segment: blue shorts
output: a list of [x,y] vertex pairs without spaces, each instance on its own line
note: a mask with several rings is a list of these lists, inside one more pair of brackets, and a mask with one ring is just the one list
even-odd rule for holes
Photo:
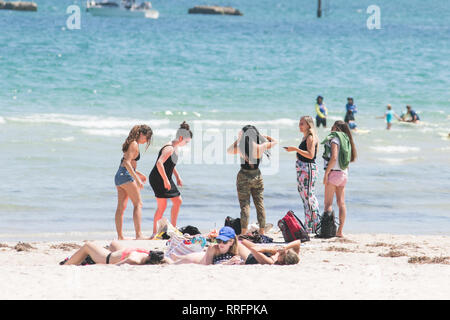
[[355,129],[357,127],[356,123],[352,122],[351,121],[348,125],[350,129]]
[[121,166],[120,166],[115,176],[115,185],[118,186],[131,182],[135,181],[134,180],[133,178],[125,167]]

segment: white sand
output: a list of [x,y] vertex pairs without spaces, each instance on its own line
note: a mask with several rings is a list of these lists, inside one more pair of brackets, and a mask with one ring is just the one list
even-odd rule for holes
[[[20,252],[14,249],[16,242],[3,242],[0,246],[0,299],[186,299],[190,300],[203,299],[288,299],[450,299],[450,236],[423,236],[376,234],[355,234],[346,236],[345,240],[335,239],[315,239],[302,245],[300,264],[291,266],[248,265],[226,266],[177,265],[141,266],[122,265],[60,266],[58,262],[71,255],[76,249],[66,251],[50,247],[67,243],[82,245],[84,242],[30,242],[35,249]],[[127,241],[130,245],[152,249],[163,249],[165,241]],[[407,262],[412,257],[448,258],[445,263],[434,263],[420,264]],[[405,255],[398,257],[384,257],[379,255],[395,251]],[[97,241],[104,246],[110,241]],[[272,234],[278,241],[280,236]]]

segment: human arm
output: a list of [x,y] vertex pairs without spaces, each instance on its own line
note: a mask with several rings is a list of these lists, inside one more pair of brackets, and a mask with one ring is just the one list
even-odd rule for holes
[[334,167],[336,163],[338,155],[338,145],[335,143],[331,143],[331,156],[324,174],[323,184],[326,185],[328,182],[328,175]]
[[293,249],[298,255],[300,252],[300,248],[301,242],[300,240],[296,240],[291,242],[282,249],[288,251],[286,250]]
[[163,179],[164,187],[165,189],[170,190],[171,188],[170,182],[167,176],[164,168],[164,164],[167,159],[172,155],[174,151],[173,147],[168,147],[164,148],[161,154],[156,163],[156,165],[158,172],[162,178]]
[[268,141],[265,142],[257,145],[256,154],[257,152],[256,156],[258,159],[262,157],[263,153],[267,150],[270,149],[278,143],[279,142],[275,139],[269,136],[264,136]]
[[327,114],[327,110],[325,106],[324,107],[325,112],[323,113],[322,113],[318,104],[316,104],[316,111],[317,115],[321,118],[325,118]]
[[238,152],[238,146],[240,142],[242,135],[243,134],[241,130],[238,135],[238,139],[229,147],[228,146],[227,153],[230,154],[237,154]]
[[310,135],[309,135],[306,140],[307,144],[307,150],[302,150],[298,148],[294,147],[286,147],[285,150],[289,152],[290,152],[294,151],[298,153],[302,156],[308,159],[313,159],[316,151],[316,145],[312,136]]
[[181,178],[177,170],[176,169],[175,167],[173,170],[173,172],[175,176],[177,181],[177,185],[181,187],[183,186],[183,183]]

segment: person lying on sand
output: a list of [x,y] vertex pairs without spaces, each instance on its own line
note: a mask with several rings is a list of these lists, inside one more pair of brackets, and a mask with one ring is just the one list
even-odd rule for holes
[[90,259],[96,264],[112,264],[116,265],[127,264],[135,265],[154,264],[159,264],[164,263],[164,253],[161,251],[149,251],[144,249],[134,248],[123,248],[118,241],[113,241],[110,245],[108,250],[93,242],[88,242],[85,244],[69,258],[61,262],[60,265],[81,265],[86,259]]
[[300,252],[300,240],[294,241],[285,246],[269,247],[264,247],[257,245],[250,241],[244,239],[240,242],[239,249],[239,254],[241,258],[245,261],[244,264],[268,264],[285,265],[298,264],[300,260],[299,254]]
[[241,260],[238,254],[238,247],[239,243],[237,237],[233,228],[226,226],[219,229],[219,234],[216,238],[217,244],[209,246],[206,251],[196,252],[180,256],[173,254],[169,255],[171,260],[167,259],[169,263],[176,264],[186,264],[190,263],[207,265],[216,264],[240,264]]

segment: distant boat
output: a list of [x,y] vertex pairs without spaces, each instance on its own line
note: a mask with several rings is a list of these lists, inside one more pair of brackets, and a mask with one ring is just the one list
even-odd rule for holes
[[143,2],[137,5],[134,0],[122,0],[120,3],[112,1],[97,2],[92,0],[88,0],[86,4],[86,11],[90,13],[94,16],[121,17],[132,17],[145,18],[158,19],[160,13],[156,10],[152,9],[152,6],[150,2]]

